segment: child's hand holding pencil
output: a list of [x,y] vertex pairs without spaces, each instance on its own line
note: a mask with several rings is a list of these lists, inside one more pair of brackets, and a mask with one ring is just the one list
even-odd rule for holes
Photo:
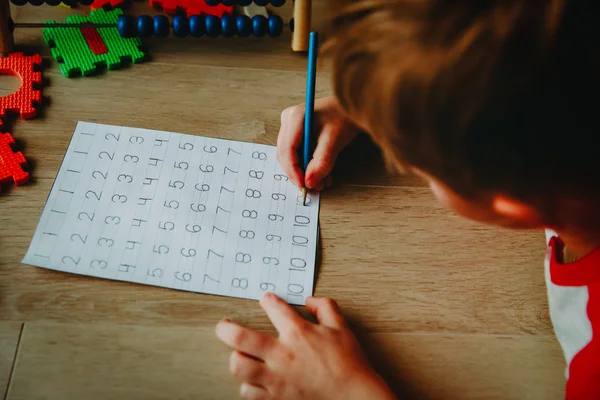
[[[284,110],[281,117],[281,126],[277,146],[277,152],[278,160],[285,172],[295,184],[303,190],[305,203],[307,189],[319,191],[332,185],[331,173],[337,157],[341,151],[358,134],[358,129],[348,120],[344,116],[335,98],[330,97],[315,101],[316,65],[318,46],[318,35],[315,31],[310,36],[307,73],[306,100],[304,106],[298,105]],[[317,146],[312,145],[316,136]]]
[[303,133],[305,110],[304,104],[294,106],[284,110],[281,116],[281,126],[277,143],[277,151],[278,159],[284,171],[295,185],[301,188],[306,187],[312,190],[320,191],[332,184],[331,174],[339,153],[358,135],[359,130],[343,113],[334,96],[323,98],[315,101],[313,135],[316,145],[305,173],[303,169],[302,153],[303,149]]

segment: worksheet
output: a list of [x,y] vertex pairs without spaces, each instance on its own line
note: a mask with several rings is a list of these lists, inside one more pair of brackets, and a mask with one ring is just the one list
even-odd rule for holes
[[264,292],[273,292],[291,304],[304,305],[306,297],[312,295],[315,270],[319,205],[318,193],[309,194],[304,206],[301,191],[289,181],[276,160],[276,148],[272,146],[160,131],[78,122],[23,263],[64,272],[195,292],[258,300]]

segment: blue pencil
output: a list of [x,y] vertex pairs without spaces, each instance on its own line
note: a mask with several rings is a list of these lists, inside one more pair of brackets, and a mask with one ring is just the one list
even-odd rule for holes
[[[306,94],[305,117],[304,123],[303,164],[303,169],[305,173],[312,157],[311,150],[311,138],[313,127],[313,121],[315,97],[316,75],[316,67],[318,47],[318,32],[311,32],[309,38],[308,64]],[[303,205],[306,205],[307,188],[303,186]]]

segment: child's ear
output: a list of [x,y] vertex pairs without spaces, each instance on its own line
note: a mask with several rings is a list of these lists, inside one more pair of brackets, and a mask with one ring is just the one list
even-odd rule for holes
[[541,214],[533,207],[527,204],[506,196],[501,195],[497,195],[493,197],[492,206],[495,212],[507,218],[523,224],[534,227],[543,226],[543,220]]

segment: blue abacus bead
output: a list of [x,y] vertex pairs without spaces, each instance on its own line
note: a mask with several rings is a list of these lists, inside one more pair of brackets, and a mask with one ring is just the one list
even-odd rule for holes
[[261,15],[257,15],[253,17],[252,18],[252,23],[254,36],[258,37],[262,37],[267,33],[268,27],[268,23],[267,18]]
[[63,2],[65,5],[73,7],[77,5],[77,0],[62,0],[62,4]]
[[252,0],[238,0],[238,2],[237,2],[240,6],[244,7],[249,6],[252,2]]
[[133,17],[129,15],[120,15],[117,22],[117,26],[119,35],[123,38],[128,38],[135,37],[136,34],[135,21]]
[[195,15],[190,17],[189,22],[189,27],[190,33],[192,37],[200,37],[204,35],[205,31],[205,21],[204,17],[197,15]]
[[221,0],[221,3],[225,6],[232,6],[236,4],[236,0]]
[[236,23],[238,35],[241,37],[247,37],[251,35],[253,30],[252,27],[252,22],[250,18],[248,16],[244,15],[238,15],[236,18]]
[[255,4],[262,7],[267,6],[269,4],[269,0],[254,0]]
[[173,32],[176,37],[180,37],[180,38],[188,36],[190,31],[189,26],[188,19],[183,15],[175,15],[172,20]]
[[287,0],[271,0],[271,4],[275,7],[280,7],[284,5],[286,1]]
[[221,33],[221,22],[219,18],[215,16],[211,15],[207,15],[206,17],[205,15],[205,25],[206,35],[209,37],[213,38],[218,37]]
[[141,38],[149,38],[153,35],[154,29],[154,23],[152,18],[148,15],[140,15],[137,19],[137,36]]
[[29,0],[29,4],[30,4],[34,6],[39,6],[45,3],[45,0]]
[[236,20],[232,17],[228,15],[224,15],[221,19],[221,27],[222,33],[224,37],[229,37],[234,36],[237,30],[236,27]]
[[52,6],[56,6],[60,4],[62,0],[46,0],[46,4]]
[[210,6],[216,6],[220,4],[220,0],[205,0],[206,4]]
[[17,6],[25,6],[23,5],[27,4],[27,0],[11,0],[12,3]]
[[283,21],[281,17],[276,15],[271,15],[268,19],[268,32],[270,37],[280,37],[283,31]]
[[163,38],[169,36],[170,30],[169,21],[167,17],[163,15],[156,15],[153,20],[154,30],[154,34],[156,37]]

